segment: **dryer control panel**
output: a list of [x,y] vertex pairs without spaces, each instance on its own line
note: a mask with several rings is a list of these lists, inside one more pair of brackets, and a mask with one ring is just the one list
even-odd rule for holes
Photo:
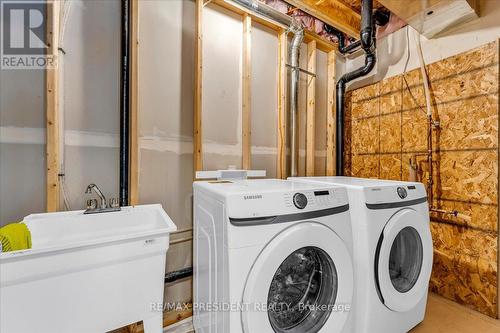
[[393,206],[414,205],[422,203],[427,200],[425,186],[419,183],[409,184],[402,183],[400,184],[385,184],[385,186],[371,186],[365,188],[366,202],[367,205],[380,205],[381,208],[383,203],[387,206]]

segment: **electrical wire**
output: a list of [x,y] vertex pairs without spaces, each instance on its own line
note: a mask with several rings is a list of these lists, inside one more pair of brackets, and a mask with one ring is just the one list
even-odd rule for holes
[[407,47],[407,56],[403,72],[403,79],[405,83],[407,89],[411,97],[418,109],[427,115],[427,111],[423,109],[423,107],[419,104],[410,87],[407,80],[406,75],[409,62],[411,54],[410,42],[409,37],[409,26],[406,27]]
[[62,3],[62,14],[61,25],[59,35],[59,50],[58,54],[59,60],[59,73],[61,85],[59,90],[61,90],[59,103],[61,111],[60,114],[60,135],[61,149],[60,153],[61,157],[59,178],[60,186],[60,191],[62,196],[64,208],[66,211],[70,211],[71,207],[69,198],[69,194],[66,182],[65,174],[65,152],[66,148],[65,141],[65,129],[64,122],[66,93],[64,87],[65,68],[64,63],[64,57],[66,54],[64,43],[65,34],[68,23],[69,15],[72,3],[71,1],[67,0]]

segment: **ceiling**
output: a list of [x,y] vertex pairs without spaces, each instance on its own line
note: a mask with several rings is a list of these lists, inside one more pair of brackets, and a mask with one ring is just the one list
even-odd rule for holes
[[[361,19],[360,15],[361,11],[361,0],[283,0],[292,5],[315,17],[354,38],[359,38],[360,23]],[[377,0],[374,0],[374,9],[384,8]]]
[[[361,13],[361,0],[338,0],[336,1],[342,2],[350,7],[358,13]],[[385,7],[379,3],[379,2],[375,0],[373,3],[373,5],[374,9],[383,8]]]

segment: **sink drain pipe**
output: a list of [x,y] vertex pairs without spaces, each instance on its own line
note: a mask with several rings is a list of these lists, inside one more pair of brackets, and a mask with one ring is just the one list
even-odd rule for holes
[[193,269],[192,267],[188,267],[183,269],[175,271],[169,272],[165,274],[164,283],[172,283],[184,278],[191,277],[193,274]]
[[365,53],[365,62],[364,66],[343,75],[336,84],[336,107],[337,111],[336,118],[336,173],[339,177],[344,175],[344,126],[345,104],[344,97],[347,83],[370,73],[375,66],[376,62],[376,57],[375,52],[376,46],[372,12],[373,8],[373,0],[362,0],[361,23],[360,40],[346,47],[344,45],[343,35],[339,40],[340,47],[339,51],[345,53],[353,51],[359,44]]
[[230,0],[230,1],[255,13],[268,18],[288,28],[286,32],[294,34],[290,44],[288,59],[291,70],[290,81],[289,85],[290,89],[290,100],[289,104],[290,116],[290,152],[291,163],[290,172],[292,177],[298,175],[298,159],[297,148],[298,144],[297,127],[298,93],[298,86],[300,70],[299,64],[300,48],[304,38],[304,31],[300,23],[292,17],[280,12],[269,6],[257,0]]
[[130,127],[129,120],[129,61],[130,31],[130,0],[123,0],[121,3],[121,51],[120,60],[121,64],[120,81],[120,127],[119,134],[120,138],[119,153],[119,202],[120,206],[127,206],[129,202],[129,131]]

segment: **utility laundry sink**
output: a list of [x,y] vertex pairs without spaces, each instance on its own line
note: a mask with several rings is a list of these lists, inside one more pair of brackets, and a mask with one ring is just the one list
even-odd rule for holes
[[32,232],[32,249],[0,254],[0,332],[19,333],[31,332],[92,333],[101,333],[143,320],[146,333],[162,333],[162,315],[161,306],[163,299],[166,254],[169,244],[169,234],[177,228],[159,204],[131,207],[123,207],[121,211],[86,215],[81,211],[29,215],[23,221]]

